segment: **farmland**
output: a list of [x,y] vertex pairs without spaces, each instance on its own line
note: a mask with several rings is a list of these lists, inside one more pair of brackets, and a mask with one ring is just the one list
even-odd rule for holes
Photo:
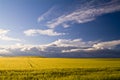
[[120,80],[120,59],[118,58],[48,58],[30,57],[1,57],[0,60],[0,80]]

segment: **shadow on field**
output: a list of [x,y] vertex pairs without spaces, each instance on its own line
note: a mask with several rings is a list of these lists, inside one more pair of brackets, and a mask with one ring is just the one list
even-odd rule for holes
[[120,80],[120,68],[99,68],[101,69],[95,68],[86,68],[88,69],[82,68],[78,68],[74,69],[70,68],[67,68],[63,69],[47,69],[43,70],[45,69],[41,70],[0,70],[0,80]]

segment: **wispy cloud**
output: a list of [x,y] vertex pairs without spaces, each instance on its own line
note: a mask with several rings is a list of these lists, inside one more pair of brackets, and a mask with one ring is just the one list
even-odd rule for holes
[[[61,14],[61,16],[57,17],[55,17],[55,18],[51,20],[50,18],[50,20],[46,22],[46,26],[48,26],[50,28],[54,28],[61,25],[66,28],[66,27],[70,27],[68,26],[75,23],[84,23],[92,21],[96,19],[96,17],[107,13],[111,13],[117,11],[119,11],[120,9],[120,2],[119,0],[115,0],[105,1],[107,2],[103,1],[93,0],[88,1],[84,0],[84,1],[83,5],[82,3],[78,4],[80,5],[78,9],[77,7],[77,9],[72,11],[69,13],[65,14]],[[46,13],[44,14],[46,15],[52,14],[54,13],[50,10]],[[40,17],[39,16],[39,21],[42,21],[44,19],[46,18],[41,18],[45,16],[44,15]],[[48,18],[50,17],[48,16],[47,16]]]
[[51,46],[64,47],[89,47],[94,43],[90,42],[85,42],[81,39],[72,39],[74,40],[68,39],[59,39],[47,45]]
[[50,8],[47,12],[46,12],[38,18],[38,22],[43,21],[43,20],[48,18],[49,15],[49,18],[53,16],[52,15],[51,12],[55,10],[55,7]]
[[7,36],[7,35],[10,30],[0,29],[0,40],[9,41],[22,41],[20,39],[14,38]]
[[24,30],[24,34],[28,36],[43,35],[52,36],[66,35],[64,34],[66,33],[60,33],[56,32],[52,29],[43,30],[41,29],[30,29],[25,31]]
[[97,44],[94,44],[93,47],[99,49],[111,49],[118,45],[120,45],[120,40],[115,40],[113,41],[101,42]]

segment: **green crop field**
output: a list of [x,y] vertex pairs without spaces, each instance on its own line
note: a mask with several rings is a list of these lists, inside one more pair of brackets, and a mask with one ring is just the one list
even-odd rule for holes
[[0,80],[120,80],[120,59],[118,58],[48,58],[30,57],[1,57],[0,60]]

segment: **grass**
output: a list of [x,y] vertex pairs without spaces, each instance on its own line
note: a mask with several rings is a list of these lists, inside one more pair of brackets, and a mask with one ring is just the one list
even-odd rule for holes
[[120,59],[118,58],[76,58],[78,59],[72,58],[48,58],[30,57],[6,57],[4,58],[0,58],[0,80],[120,80]]

